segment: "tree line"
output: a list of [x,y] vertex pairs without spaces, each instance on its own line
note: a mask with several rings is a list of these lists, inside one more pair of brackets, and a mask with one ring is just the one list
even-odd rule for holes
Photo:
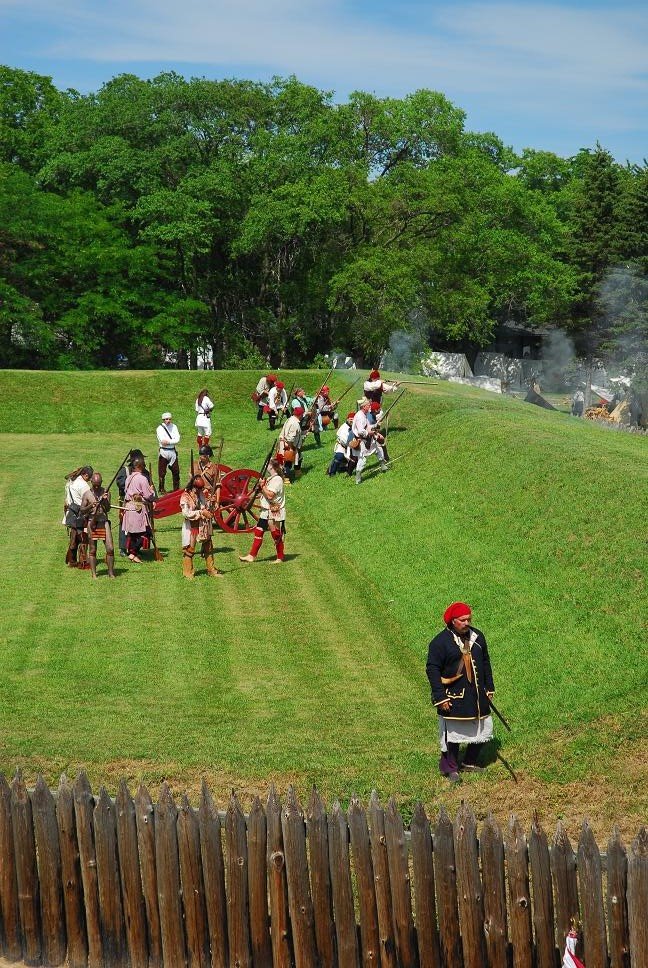
[[129,366],[193,365],[199,353],[211,350],[216,368],[308,364],[333,347],[373,364],[388,344],[391,333],[415,327],[437,343],[487,345],[499,323],[511,320],[531,326],[559,326],[575,335],[585,353],[645,352],[648,297],[648,167],[617,163],[599,144],[568,159],[530,148],[517,155],[494,134],[467,131],[464,112],[439,92],[422,89],[397,100],[356,91],[343,103],[293,77],[269,81],[187,79],[169,72],[148,80],[120,74],[89,95],[57,89],[47,76],[0,66],[0,366],[64,368]]

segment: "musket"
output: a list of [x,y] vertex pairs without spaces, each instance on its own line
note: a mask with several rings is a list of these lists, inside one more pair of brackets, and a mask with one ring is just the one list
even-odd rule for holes
[[[103,490],[103,494],[109,494],[111,487],[113,486],[120,471],[125,464],[131,454],[131,449],[129,449],[110,482]],[[95,503],[95,505],[88,517],[88,527],[91,527],[98,512],[102,500],[100,497]],[[113,507],[111,504],[108,509]]]
[[[404,390],[396,396],[396,397],[391,404],[383,414],[380,420],[375,426],[379,428],[381,424],[385,423],[387,420],[390,412],[406,391]],[[385,427],[384,434],[381,436],[386,437],[389,428]]]
[[259,477],[250,495],[248,502],[247,507],[251,507],[261,487],[261,481],[263,480],[269,464],[277,444],[278,438],[277,436],[273,443],[261,469]]
[[358,377],[353,383],[348,386],[346,390],[342,393],[332,405],[333,412],[336,410],[340,402],[353,387],[360,381],[361,377]]
[[[164,561],[163,557],[157,546],[155,531],[154,517],[152,511],[152,505],[149,509],[149,519],[151,531],[151,537],[154,550],[154,561]],[[151,464],[149,464],[149,475],[152,480],[152,473]]]
[[224,443],[224,438],[221,436],[218,450],[217,463],[217,475],[214,487],[215,503],[215,507],[217,510],[220,504],[221,482],[221,460]]
[[287,409],[290,405],[290,401],[296,385],[296,382],[294,382],[291,388],[290,392],[287,396],[286,404],[281,408],[281,414],[279,418],[278,427],[281,427],[282,422],[285,417]]
[[190,468],[192,477],[193,477],[195,473],[194,462],[194,457],[193,448],[191,448],[190,453]]
[[331,367],[328,372],[324,380],[314,395],[312,404],[308,412],[309,420],[308,429],[312,431],[314,422],[317,412],[317,400],[320,394],[322,386],[325,386],[333,371],[334,367]]
[[406,391],[404,390],[396,396],[396,397],[384,413],[381,419],[381,423],[387,418],[390,412],[396,404],[399,401]]
[[427,381],[394,381],[398,386],[405,385],[420,385],[424,386],[437,385],[438,381],[429,382]]

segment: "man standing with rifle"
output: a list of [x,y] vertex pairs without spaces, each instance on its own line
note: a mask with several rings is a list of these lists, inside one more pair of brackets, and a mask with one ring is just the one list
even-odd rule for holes
[[[486,640],[482,632],[471,626],[472,613],[469,605],[455,601],[446,610],[443,617],[446,627],[430,642],[426,670],[431,688],[432,703],[437,708],[441,755],[439,765],[440,771],[452,784],[460,781],[459,771],[480,772],[485,768],[477,764],[480,748],[493,737],[492,700],[495,689]],[[463,762],[459,765],[460,744],[467,744]]]
[[362,472],[369,456],[375,453],[378,458],[381,471],[387,471],[388,469],[383,449],[377,439],[378,430],[377,425],[371,425],[369,418],[371,404],[370,400],[365,400],[353,418],[351,431],[352,437],[349,444],[351,455],[357,461],[355,468],[356,484],[362,484]]
[[[282,460],[278,457],[269,457],[258,484],[261,495],[261,513],[254,531],[253,543],[249,553],[244,556],[239,556],[240,561],[250,563],[255,561],[262,544],[265,532],[269,529],[275,543],[276,553],[275,565],[284,561],[285,509],[285,501]],[[267,477],[264,476],[267,467]]]
[[98,540],[104,541],[108,574],[110,579],[115,579],[114,564],[114,547],[111,529],[111,525],[108,515],[110,508],[110,491],[102,487],[102,477],[100,473],[96,472],[92,474],[90,490],[86,491],[82,500],[80,514],[86,521],[89,551],[89,561],[93,579],[97,577],[97,548]]

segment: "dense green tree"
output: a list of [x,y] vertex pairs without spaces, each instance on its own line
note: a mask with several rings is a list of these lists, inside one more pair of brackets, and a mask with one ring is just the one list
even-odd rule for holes
[[421,90],[398,100],[355,91],[344,104],[293,77],[261,82],[187,79],[170,72],[149,80],[121,74],[90,95],[57,91],[48,78],[4,67],[0,71],[0,160],[4,161],[0,202],[0,323],[8,337],[5,360],[54,365],[113,365],[118,354],[139,365],[193,361],[199,351],[211,349],[215,365],[305,362],[334,345],[371,360],[380,356],[393,332],[413,325],[440,338],[486,344],[498,323],[512,319],[530,325],[565,325],[592,347],[624,339],[643,324],[647,249],[645,169],[620,168],[600,146],[569,159],[528,149],[517,159],[495,134],[466,132],[464,113],[438,92]]

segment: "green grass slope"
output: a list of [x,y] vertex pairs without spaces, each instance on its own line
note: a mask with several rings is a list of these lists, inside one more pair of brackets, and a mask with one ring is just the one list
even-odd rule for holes
[[[0,770],[42,771],[51,782],[84,766],[96,783],[124,775],[154,783],[164,777],[192,790],[206,774],[223,800],[233,785],[246,797],[274,780],[281,789],[293,781],[303,795],[313,782],[330,798],[395,792],[406,810],[416,800],[453,802],[463,795],[480,809],[528,811],[542,804],[551,816],[588,815],[604,834],[613,820],[639,821],[648,807],[646,568],[648,445],[645,438],[611,433],[567,416],[447,383],[411,388],[394,411],[389,443],[394,465],[388,475],[369,473],[360,488],[346,477],[326,478],[334,435],[325,433],[321,450],[308,438],[304,476],[288,493],[287,563],[282,568],[268,567],[273,545],[267,540],[254,567],[238,563],[250,540],[217,533],[218,563],[226,576],[187,583],[181,577],[179,517],[160,522],[159,539],[166,561],[137,567],[119,558],[117,582],[64,568],[65,530],[60,524],[64,476],[72,467],[88,460],[109,479],[128,447],[139,446],[155,461],[155,428],[162,410],[170,409],[184,434],[180,458],[185,478],[193,435],[193,398],[204,381],[216,399],[215,436],[225,435],[224,462],[258,468],[272,440],[266,424],[257,424],[249,397],[256,373],[0,373],[3,467],[0,477],[0,587],[3,603],[0,631]],[[497,729],[502,754],[514,764],[522,782],[515,787],[499,765],[450,792],[437,774],[436,722],[424,670],[428,639],[440,628],[443,609],[454,598],[472,603],[475,624],[486,632],[494,662],[498,705],[513,724],[511,736]],[[321,374],[286,375],[313,389]],[[344,388],[348,373],[331,379],[334,394]]]

